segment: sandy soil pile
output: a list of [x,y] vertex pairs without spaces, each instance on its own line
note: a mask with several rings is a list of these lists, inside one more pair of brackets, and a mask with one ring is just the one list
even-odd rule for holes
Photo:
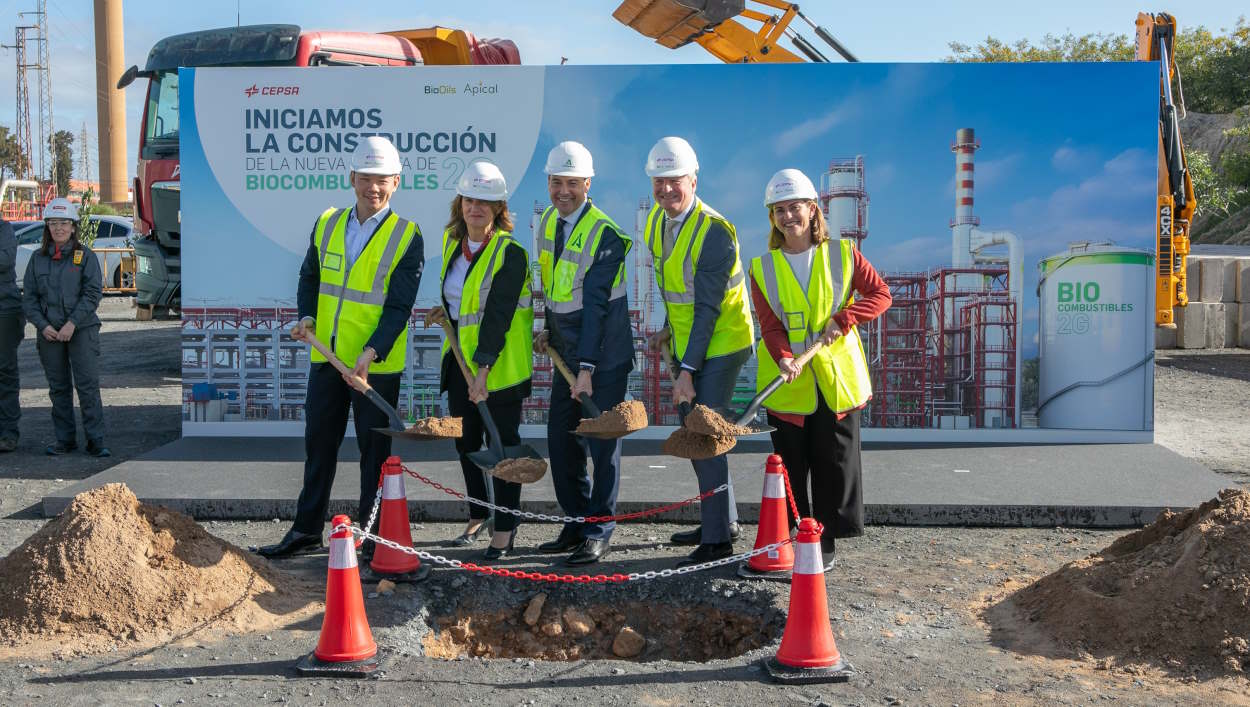
[[1229,488],[1199,507],[1179,514],[1166,512],[1153,524],[1121,538],[1100,552],[1071,563],[1021,590],[987,612],[987,620],[996,628],[1009,628],[1010,621],[1023,619],[1058,643],[1061,651],[1097,657],[1104,668],[1113,663],[1153,662],[1173,671],[1205,670],[1243,672],[1250,668],[1250,491]]
[[542,459],[520,458],[518,459],[505,459],[490,470],[491,475],[504,480],[519,483],[532,483],[542,479],[547,470],[547,462]]
[[0,644],[14,647],[10,654],[32,655],[60,651],[76,654],[110,649],[120,643],[155,643],[199,630],[197,641],[223,633],[262,630],[297,620],[318,609],[319,588],[273,569],[267,562],[210,535],[187,515],[142,504],[124,484],[110,484],[76,497],[64,513],[52,520],[0,562]]
[[458,417],[428,417],[417,420],[408,428],[407,432],[437,437],[458,438],[463,435],[462,418]]
[[730,451],[736,444],[738,438],[731,436],[711,436],[697,433],[683,427],[673,432],[663,445],[663,452],[673,456],[695,460],[709,458]]
[[574,432],[581,434],[599,434],[624,435],[648,427],[648,421],[645,408],[641,401],[635,400],[626,400],[603,412],[596,418],[583,418]]
[[751,434],[751,428],[734,424],[712,409],[702,404],[696,404],[684,420],[684,426],[694,432],[706,435],[719,437]]

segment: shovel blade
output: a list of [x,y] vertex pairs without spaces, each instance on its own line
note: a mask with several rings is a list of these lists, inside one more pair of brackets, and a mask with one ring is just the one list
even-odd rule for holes
[[754,417],[745,421],[740,421],[740,413],[722,406],[712,408],[713,411],[720,415],[727,421],[745,429],[746,430],[734,435],[740,437],[771,433],[775,428],[759,422]]
[[530,444],[517,445],[504,447],[504,457],[498,457],[488,448],[469,453],[468,457],[475,465],[484,470],[489,470],[505,459],[517,459],[528,458],[542,461],[544,459]]
[[445,439],[450,439],[450,438],[432,435],[407,429],[403,430],[396,430],[390,427],[380,428],[372,428],[372,430],[381,434],[394,438],[421,441],[427,441]]

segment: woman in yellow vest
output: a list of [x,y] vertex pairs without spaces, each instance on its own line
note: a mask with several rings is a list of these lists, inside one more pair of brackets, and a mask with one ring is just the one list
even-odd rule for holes
[[[474,403],[485,400],[504,446],[519,445],[522,402],[531,392],[533,317],[527,252],[511,234],[513,224],[508,212],[506,183],[498,167],[484,160],[470,164],[460,178],[443,239],[441,278],[442,306],[431,311],[431,320],[437,323],[450,319],[473,379],[467,384],[448,346],[444,344],[441,371],[441,389],[447,392],[450,414],[463,418],[463,436],[456,442],[467,491],[472,498],[487,501],[486,476],[467,456],[484,447],[486,431]],[[512,553],[518,519],[514,514],[496,513],[491,542],[483,557],[491,561]],[[470,545],[487,526],[488,509],[470,503],[470,519],[464,533],[452,541],[453,545]],[[518,509],[522,485],[490,476],[496,505]]]
[[[850,239],[831,239],[812,181],[797,169],[777,171],[766,187],[765,200],[770,219],[769,252],[751,260],[751,292],[763,336],[757,345],[757,390],[762,390],[780,373],[787,382],[765,400],[775,450],[785,463],[800,516],[814,518],[824,526],[821,540],[825,572],[834,566],[835,538],[859,536],[863,531],[860,450],[860,412],[871,396],[868,367],[856,327],[884,313],[892,301],[888,287]],[[794,362],[806,349],[822,344],[817,355],[801,368]]]

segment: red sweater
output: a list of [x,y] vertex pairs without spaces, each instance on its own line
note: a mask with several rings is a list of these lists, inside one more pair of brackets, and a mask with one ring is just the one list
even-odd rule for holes
[[[851,305],[836,313],[833,318],[844,334],[849,333],[853,327],[876,318],[882,314],[891,306],[892,296],[887,285],[857,247],[853,252],[853,274],[851,288],[857,296]],[[753,278],[751,278],[751,293],[755,312],[760,322],[761,334],[769,354],[776,360],[797,357],[791,348],[786,328],[773,312],[765,296]],[[775,416],[797,426],[803,426],[805,415],[771,412]],[[842,419],[846,413],[840,413],[837,419]]]

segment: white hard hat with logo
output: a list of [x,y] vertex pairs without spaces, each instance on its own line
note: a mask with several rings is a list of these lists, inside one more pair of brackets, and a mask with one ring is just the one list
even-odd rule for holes
[[792,200],[814,200],[818,198],[817,192],[812,182],[800,170],[789,168],[780,170],[774,174],[767,184],[764,197],[765,205],[769,207],[780,202]]
[[696,174],[699,167],[695,152],[688,142],[682,138],[670,136],[661,139],[652,147],[648,155],[645,170],[648,177],[676,177]]
[[74,221],[79,221],[79,213],[77,207],[67,199],[62,197],[58,197],[49,201],[45,207],[42,218],[43,220],[54,219],[66,219]]
[[575,141],[566,141],[558,144],[548,153],[545,174],[553,176],[565,176],[589,178],[594,176],[593,161],[591,154],[587,148]]
[[352,158],[352,171],[359,174],[368,174],[389,176],[399,174],[403,171],[398,152],[394,146],[387,138],[379,136],[369,136],[358,144]]
[[502,173],[496,165],[488,161],[480,160],[468,165],[457,183],[457,193],[461,196],[486,201],[505,201],[508,197],[507,187]]

